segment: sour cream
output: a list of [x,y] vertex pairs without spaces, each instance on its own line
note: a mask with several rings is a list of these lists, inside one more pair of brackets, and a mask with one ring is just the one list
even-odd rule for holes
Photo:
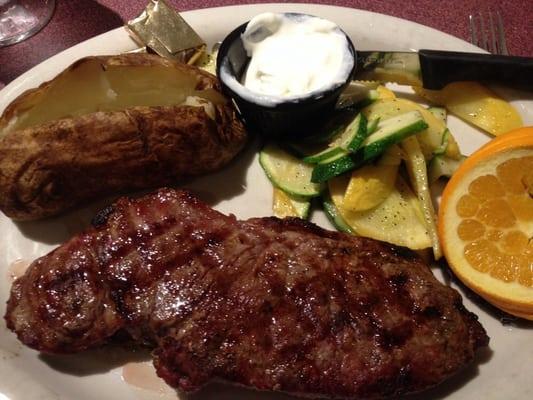
[[316,17],[299,14],[283,14],[265,13],[257,16],[249,22],[241,38],[250,61],[241,82],[250,92],[269,97],[294,98],[330,88],[338,84],[345,83],[354,66],[354,59],[346,36],[335,23]]

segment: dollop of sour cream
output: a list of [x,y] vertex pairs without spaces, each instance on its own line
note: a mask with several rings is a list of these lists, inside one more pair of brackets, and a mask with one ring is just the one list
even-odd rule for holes
[[241,82],[250,91],[262,95],[286,98],[291,97],[299,97],[344,83],[354,67],[354,60],[346,36],[335,23],[313,16],[298,14],[286,14],[264,13],[253,18],[248,24],[241,38],[250,61]]

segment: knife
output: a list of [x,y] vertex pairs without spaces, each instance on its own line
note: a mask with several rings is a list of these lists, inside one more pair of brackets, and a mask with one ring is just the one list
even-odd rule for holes
[[433,50],[422,49],[416,52],[357,51],[357,66],[354,79],[384,81],[415,86],[421,86],[427,89],[438,90],[450,83],[460,81],[482,81],[515,87],[519,89],[533,91],[533,58],[525,57]]

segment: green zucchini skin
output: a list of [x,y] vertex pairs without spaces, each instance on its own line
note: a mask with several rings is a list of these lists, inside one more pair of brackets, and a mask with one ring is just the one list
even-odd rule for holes
[[449,141],[449,137],[451,134],[448,128],[446,128],[443,133],[440,146],[436,148],[433,152],[434,157],[435,156],[443,155],[445,154],[448,147]]
[[368,122],[365,116],[361,113],[356,118],[357,122],[354,121],[355,124],[354,129],[354,133],[350,139],[346,146],[341,145],[344,149],[353,152],[357,151],[365,140],[369,135],[369,132],[367,128]]
[[323,208],[328,219],[335,227],[337,230],[354,235],[356,234],[354,230],[346,223],[340,214],[337,208],[330,198],[329,194],[323,196],[322,200]]
[[312,173],[311,182],[318,183],[326,182],[328,180],[334,177],[354,169],[363,164],[365,162],[362,160],[356,160],[354,155],[346,153],[341,153],[339,157],[327,162],[316,165]]
[[303,158],[304,163],[317,164],[329,160],[344,151],[354,151],[358,149],[368,135],[367,132],[367,122],[366,118],[363,114],[359,113],[342,132],[340,132],[328,146],[327,148],[319,152]]
[[332,148],[328,148],[318,153],[303,158],[302,161],[306,163],[313,164],[317,164],[332,158],[339,154],[343,151],[342,148],[338,147],[334,147]]
[[394,117],[395,121],[387,120],[383,122],[383,126],[374,133],[366,138],[359,149],[352,153],[348,152],[340,153],[329,159],[324,160],[315,166],[312,173],[311,182],[319,183],[324,182],[334,177],[359,167],[365,163],[375,158],[380,155],[389,147],[400,142],[406,138],[419,132],[429,127],[422,117],[417,111],[413,111],[402,116]]

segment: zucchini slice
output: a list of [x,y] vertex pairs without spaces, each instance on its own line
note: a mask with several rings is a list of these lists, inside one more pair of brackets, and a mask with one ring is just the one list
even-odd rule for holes
[[311,176],[313,171],[313,167],[305,163],[273,144],[269,144],[260,152],[259,161],[267,176],[274,185],[291,195],[306,198],[319,196],[323,189],[323,185],[311,182]]
[[329,193],[323,196],[323,208],[327,217],[337,230],[354,235],[357,233],[348,225],[331,199]]
[[381,122],[378,126],[378,130],[366,138],[359,149],[353,154],[346,152],[338,154],[317,164],[314,168],[312,174],[311,181],[317,183],[324,182],[343,173],[347,172],[360,166],[383,153],[386,149],[392,145],[400,142],[407,137],[427,128],[427,125],[419,111],[412,111]]
[[370,135],[374,133],[378,128],[379,123],[381,118],[380,117],[376,117],[368,122],[367,127],[367,135]]
[[339,154],[344,152],[341,147],[328,147],[328,148],[312,155],[303,158],[302,161],[306,163],[312,164],[316,164],[333,158]]
[[441,144],[441,145],[434,150],[433,153],[436,156],[445,154],[449,144],[449,139],[450,133],[448,129],[446,128],[442,135]]
[[376,88],[378,85],[374,83],[364,82],[352,81],[344,91],[340,95],[336,105],[336,109],[351,108],[359,109],[368,105],[375,101],[379,98],[379,94]]
[[431,239],[433,253],[436,261],[442,257],[442,251],[437,231],[436,220],[436,216],[429,188],[426,162],[416,137],[408,137],[401,144],[406,154],[406,159],[407,169],[412,183],[421,205],[428,233]]
[[450,178],[453,174],[466,158],[465,156],[460,160],[456,160],[452,158],[442,155],[436,155],[430,162],[428,166],[428,180],[429,184],[432,184],[442,177]]
[[362,144],[365,154],[369,154],[369,158],[373,158],[378,155],[384,152],[384,150],[393,144],[399,143],[405,138],[429,127],[419,111],[412,111],[383,121],[378,126],[378,130],[366,138]]
[[348,127],[345,132],[341,137],[339,143],[339,147],[350,152],[354,152],[359,149],[364,141],[368,137],[367,122],[366,118],[363,114],[359,113],[352,123]]
[[296,197],[289,194],[278,188],[274,187],[273,190],[273,203],[272,207],[274,215],[279,218],[292,217],[298,217],[304,219],[308,219],[310,207],[310,202],[308,199]]
[[446,123],[447,115],[447,111],[445,107],[431,106],[433,107],[428,107],[428,111],[431,113],[438,119],[444,123]]
[[[379,100],[372,104],[366,107],[361,111],[367,118],[370,121],[380,116],[382,120],[406,113],[412,111],[419,111],[428,125],[428,127],[417,135],[421,148],[426,160],[430,160],[434,155],[434,151],[441,148],[442,142],[442,136],[447,128],[445,124],[425,108],[416,103],[406,99],[397,98],[389,100]],[[446,149],[446,155],[453,158],[460,158],[460,153],[459,148],[455,139],[451,133],[449,133],[448,140],[448,145]]]
[[357,160],[349,153],[343,150],[341,153],[318,164],[313,169],[311,179],[312,182],[320,183],[325,182],[332,178],[354,169],[365,162],[362,160]]
[[326,149],[305,158],[302,160],[307,163],[316,164],[333,158],[344,151],[356,151],[367,137],[367,122],[365,117],[359,113],[340,135],[337,136],[329,145]]

